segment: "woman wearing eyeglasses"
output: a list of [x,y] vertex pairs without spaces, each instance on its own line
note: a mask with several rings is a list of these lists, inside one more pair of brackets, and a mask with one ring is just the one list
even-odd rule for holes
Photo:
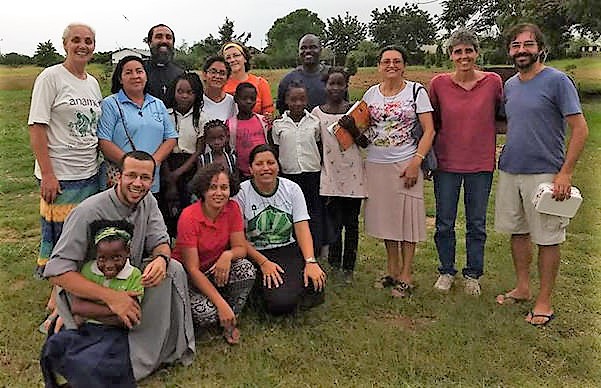
[[[148,93],[147,75],[141,58],[134,56],[125,56],[116,66],[112,77],[111,90],[112,94],[104,99],[102,103],[102,115],[99,121],[97,134],[99,141],[99,146],[105,158],[114,163],[120,163],[121,159],[125,153],[135,150],[145,151],[152,155],[156,163],[155,176],[158,177],[160,165],[167,157],[177,143],[178,134],[163,102]],[[151,188],[152,194],[158,194],[160,187],[160,179],[155,179]]]
[[251,83],[257,90],[256,104],[253,108],[253,112],[259,114],[270,117],[272,116],[275,109],[274,106],[269,83],[263,78],[249,73],[250,67],[250,53],[243,45],[233,42],[229,42],[223,46],[222,51],[223,56],[231,68],[231,75],[224,87],[224,91],[229,94],[234,95],[236,88],[240,83],[245,82]]
[[[434,135],[432,108],[427,92],[422,85],[404,79],[407,56],[403,49],[389,45],[380,51],[378,69],[382,82],[369,88],[362,98],[368,105],[371,125],[364,134],[368,141],[365,165],[367,179],[368,197],[365,203],[365,229],[367,234],[384,240],[387,253],[387,274],[378,280],[375,286],[379,288],[392,287],[392,296],[404,297],[410,294],[413,288],[412,275],[412,263],[417,242],[426,240],[425,211],[423,192],[423,175],[420,165],[431,147]],[[423,128],[424,133],[419,143],[411,136],[412,128],[419,122]],[[346,128],[354,129],[354,122],[350,116],[343,116],[339,123]]]
[[213,120],[218,119],[224,121],[235,115],[235,104],[233,96],[224,92],[224,87],[232,72],[231,67],[222,56],[213,56],[208,58],[204,65],[202,74],[205,85],[204,92],[204,106],[203,110],[206,114],[207,120]]

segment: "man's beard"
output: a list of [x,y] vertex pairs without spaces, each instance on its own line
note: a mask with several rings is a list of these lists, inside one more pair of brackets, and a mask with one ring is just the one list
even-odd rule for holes
[[[152,59],[154,63],[161,64],[166,64],[172,61],[174,54],[174,50],[169,45],[164,44],[156,46],[150,48]],[[166,51],[160,50],[162,47],[166,47],[168,49]]]
[[[525,70],[529,69],[536,63],[537,63],[540,57],[540,53],[533,54],[529,53],[518,53],[512,57],[514,63],[517,68],[521,70]],[[529,61],[524,63],[518,63],[517,59],[523,57],[529,58]]]

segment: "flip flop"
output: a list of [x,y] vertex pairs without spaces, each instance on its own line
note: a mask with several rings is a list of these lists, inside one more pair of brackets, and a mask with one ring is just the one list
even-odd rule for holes
[[[554,318],[555,320],[555,315],[554,313],[548,314],[535,313],[531,311],[527,314],[530,318],[529,322],[532,326],[541,327],[547,326]],[[542,322],[538,323],[532,321],[533,318],[543,318],[547,319]]]
[[532,298],[518,298],[511,295],[510,296],[510,291],[506,293],[497,295],[496,300],[497,304],[502,305],[509,305],[521,303],[529,301]]
[[410,296],[414,288],[415,287],[403,281],[399,281],[398,284],[393,287],[391,291],[391,295],[394,297],[400,298],[404,298]]

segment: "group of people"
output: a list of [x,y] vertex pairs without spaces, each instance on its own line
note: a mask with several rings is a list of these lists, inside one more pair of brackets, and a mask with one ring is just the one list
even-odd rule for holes
[[[391,295],[402,298],[413,293],[412,264],[417,243],[426,240],[423,163],[432,148],[438,160],[433,175],[436,204],[435,241],[440,263],[435,289],[449,292],[455,279],[455,225],[460,189],[464,190],[467,265],[462,271],[465,293],[479,296],[484,266],[487,209],[495,164],[497,121],[507,118],[507,140],[500,157],[495,227],[510,234],[517,279],[516,288],[498,295],[497,304],[530,301],[529,272],[533,243],[539,246],[540,291],[526,321],[544,326],[554,318],[551,296],[568,219],[536,213],[530,197],[540,182],[553,182],[556,200],[569,198],[572,174],[588,132],[576,90],[568,76],[543,64],[544,38],[536,25],[520,24],[508,32],[507,49],[519,72],[504,84],[498,75],[477,69],[478,39],[464,28],[451,34],[447,47],[455,71],[435,76],[427,87],[404,78],[409,55],[400,46],[383,47],[377,60],[381,82],[367,89],[362,99],[368,107],[370,125],[363,131],[348,113],[348,74],[342,69],[320,63],[321,44],[317,36],[307,33],[299,42],[300,65],[280,81],[275,107],[267,80],[250,73],[250,54],[244,46],[232,41],[205,62],[200,75],[182,70],[173,61],[175,33],[163,23],[151,28],[146,39],[152,55],[149,60],[127,55],[115,66],[110,95],[103,99],[96,79],[84,70],[95,48],[95,32],[85,24],[70,24],[64,31],[65,62],[42,71],[34,85],[29,121],[31,144],[36,160],[35,175],[40,184],[42,237],[37,271],[55,285],[48,306],[52,312],[45,325],[49,333],[40,359],[47,386],[120,383],[130,387],[166,362],[190,362],[195,351],[194,332],[218,323],[228,344],[241,340],[237,322],[248,299],[256,296],[269,314],[286,314],[324,302],[326,275],[316,256],[327,258],[330,273],[340,273],[346,284],[352,284],[358,248],[360,211],[363,201],[366,234],[385,241],[387,270],[374,286],[391,289]],[[343,150],[331,129],[336,125],[347,128],[355,143]],[[566,121],[571,130],[569,146],[564,156]],[[418,125],[423,135],[413,136]],[[90,380],[90,364],[96,372]]]

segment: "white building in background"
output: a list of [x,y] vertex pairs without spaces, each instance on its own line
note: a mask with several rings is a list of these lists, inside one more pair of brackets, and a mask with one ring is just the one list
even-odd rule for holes
[[120,50],[113,52],[111,56],[111,62],[114,67],[122,58],[130,55],[137,56],[143,59],[150,58],[150,50],[146,49],[140,49],[132,48],[134,49],[125,48]]

